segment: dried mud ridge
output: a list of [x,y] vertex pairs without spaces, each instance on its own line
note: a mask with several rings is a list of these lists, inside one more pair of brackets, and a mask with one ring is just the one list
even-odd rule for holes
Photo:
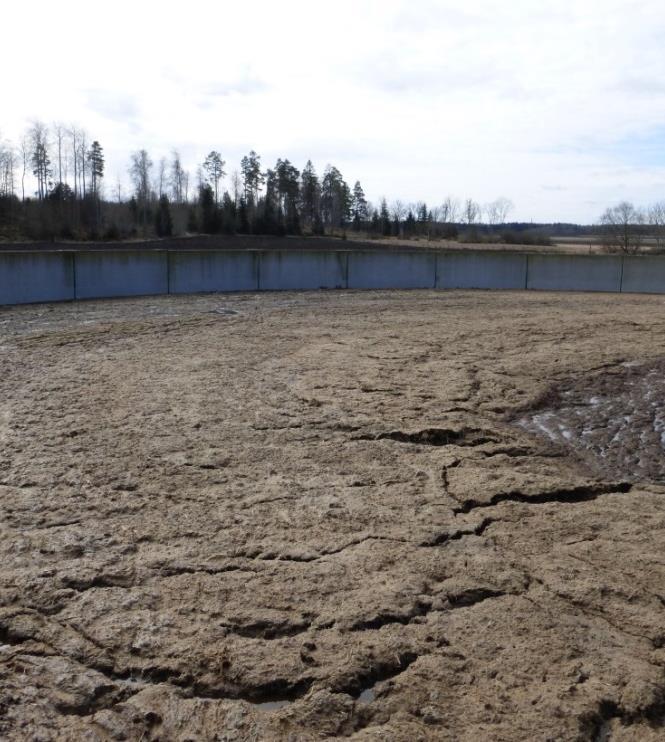
[[[6,335],[0,360],[0,553],[0,737],[5,739],[415,740],[659,740],[665,738],[665,494],[651,437],[624,424],[601,436],[623,404],[644,406],[629,419],[659,433],[658,376],[662,361],[645,355],[665,340],[665,311],[654,298],[411,293],[332,294],[236,296],[224,302],[221,321],[216,297],[171,297],[44,308],[17,308],[0,314]],[[637,472],[625,465],[632,455],[620,446],[638,438],[644,444]],[[594,444],[577,453],[575,433]]]

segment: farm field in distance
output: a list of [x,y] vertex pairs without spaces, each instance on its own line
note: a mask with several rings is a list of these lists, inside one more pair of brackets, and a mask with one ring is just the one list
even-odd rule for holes
[[0,308],[0,739],[181,740],[525,740],[655,742],[665,735],[665,490],[662,466],[662,371],[665,354],[665,297],[632,294],[422,291],[343,291],[150,297]]
[[[575,238],[553,237],[551,245],[527,245],[484,242],[485,243],[459,242],[454,240],[418,238],[369,238],[349,232],[344,240],[339,236],[289,236],[281,237],[254,235],[192,235],[160,239],[136,239],[112,241],[91,241],[57,240],[53,242],[37,241],[0,241],[0,252],[30,251],[47,252],[53,251],[130,250],[142,249],[157,250],[246,250],[314,250],[383,251],[388,247],[395,250],[495,251],[567,254],[608,254],[596,236]],[[656,252],[656,244],[646,240],[642,251],[646,253]]]

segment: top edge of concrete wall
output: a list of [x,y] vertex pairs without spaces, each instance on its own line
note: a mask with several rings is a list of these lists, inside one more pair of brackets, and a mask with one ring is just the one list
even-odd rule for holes
[[46,254],[115,253],[147,252],[156,253],[239,253],[285,253],[304,254],[317,252],[353,254],[355,253],[448,255],[461,257],[469,255],[514,256],[565,258],[593,260],[611,259],[644,261],[665,259],[665,254],[648,254],[630,255],[599,253],[587,254],[548,252],[523,249],[499,249],[432,247],[423,247],[399,245],[393,247],[368,243],[354,243],[329,247],[321,245],[312,245],[305,248],[292,247],[287,243],[277,246],[259,247],[226,246],[158,247],[151,247],[141,243],[127,245],[112,243],[100,243],[96,246],[80,246],[65,244],[56,247],[44,248],[37,246],[15,247],[3,246],[0,242],[0,258],[4,255]]

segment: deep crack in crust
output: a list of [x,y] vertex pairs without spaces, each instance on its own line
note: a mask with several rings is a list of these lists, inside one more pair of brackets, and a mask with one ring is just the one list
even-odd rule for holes
[[[218,297],[163,298],[4,310],[8,338],[0,357],[2,407],[0,413],[0,543],[5,569],[0,579],[0,736],[11,738],[221,739],[511,739],[663,739],[665,615],[665,489],[591,470],[564,445],[522,431],[509,420],[551,396],[551,386],[581,375],[612,373],[627,359],[647,364],[665,334],[664,312],[656,298],[407,293],[241,296],[223,302],[241,314],[217,314]],[[648,326],[653,340],[647,349],[634,332],[636,323]]]

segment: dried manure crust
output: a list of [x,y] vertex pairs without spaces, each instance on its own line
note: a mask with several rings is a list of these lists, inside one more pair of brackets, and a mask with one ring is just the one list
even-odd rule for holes
[[464,740],[620,741],[665,739],[665,489],[663,485],[660,387],[665,353],[665,300],[657,297],[418,291],[181,296],[0,309],[0,738],[10,740]]

